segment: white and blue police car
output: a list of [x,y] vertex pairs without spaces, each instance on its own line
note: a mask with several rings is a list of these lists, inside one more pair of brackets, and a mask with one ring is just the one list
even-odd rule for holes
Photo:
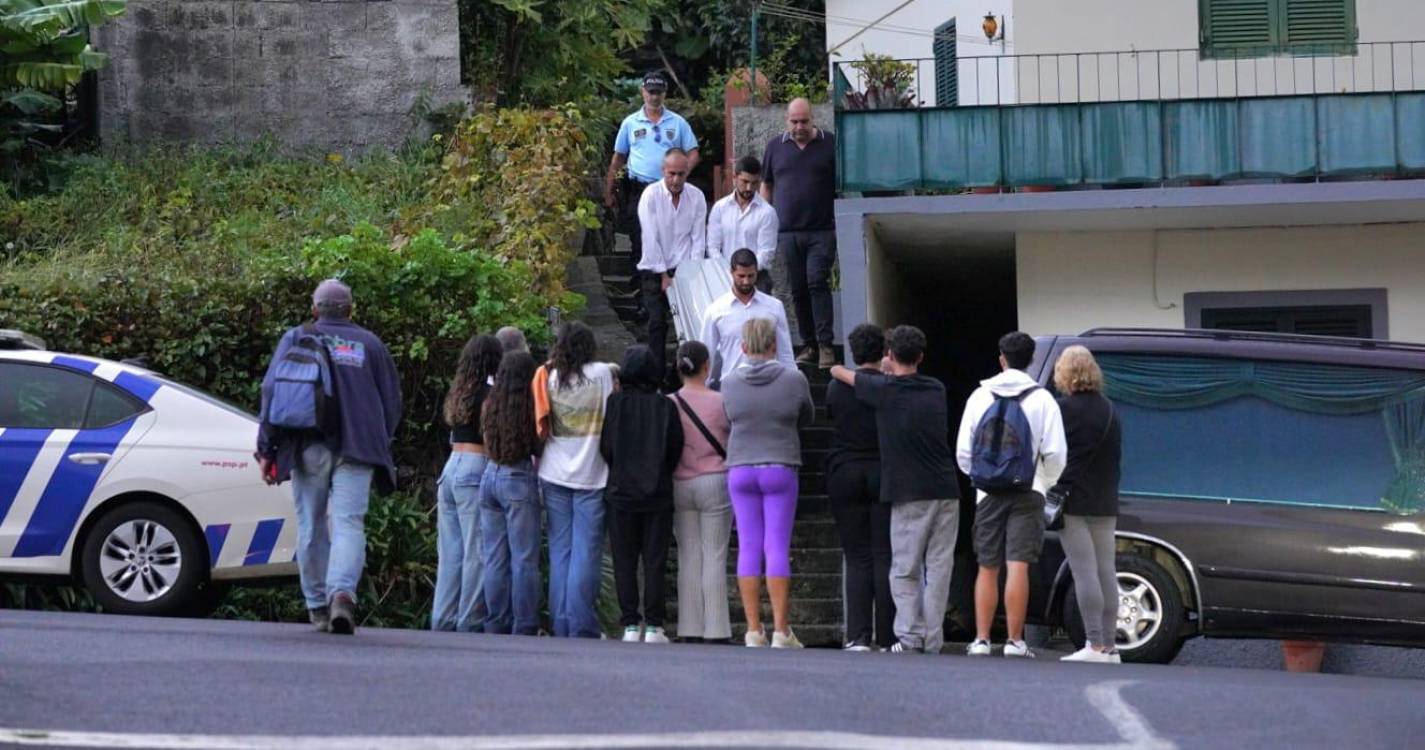
[[295,575],[296,524],[289,491],[263,483],[253,457],[258,418],[237,407],[141,367],[90,357],[46,351],[43,342],[20,332],[0,330],[0,578],[60,580],[83,583],[107,612],[161,615],[196,613],[215,602],[211,594],[228,582]]

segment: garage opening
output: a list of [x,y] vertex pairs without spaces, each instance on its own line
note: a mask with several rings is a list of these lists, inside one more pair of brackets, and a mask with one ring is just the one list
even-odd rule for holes
[[[916,325],[926,333],[929,349],[921,372],[939,379],[946,386],[950,421],[947,427],[952,448],[966,399],[982,380],[998,373],[998,338],[1018,327],[1018,309],[1014,233],[956,231],[935,217],[911,215],[882,215],[867,217],[867,301],[870,320],[885,327],[900,324]],[[961,476],[962,513],[955,574],[948,619],[968,632],[947,631],[947,639],[962,638],[973,630],[973,583],[976,567],[971,553],[970,526],[973,520],[973,493],[966,477]]]

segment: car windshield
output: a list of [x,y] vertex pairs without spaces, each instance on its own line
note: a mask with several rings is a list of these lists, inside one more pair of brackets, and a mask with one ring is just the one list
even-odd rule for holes
[[186,385],[166,377],[150,373],[149,377],[156,379],[164,385],[221,408],[232,413],[254,421],[258,419],[253,413],[233,403],[191,386]]

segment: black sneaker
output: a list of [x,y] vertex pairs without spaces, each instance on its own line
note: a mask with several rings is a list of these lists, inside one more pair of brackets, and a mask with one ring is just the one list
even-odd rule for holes
[[315,608],[309,609],[309,620],[317,632],[330,632],[331,626],[331,619],[328,607],[323,606]]
[[898,641],[890,647],[889,652],[897,654],[919,654],[924,652],[921,648],[907,646],[904,642]]
[[869,652],[873,650],[870,645],[869,639],[863,636],[852,640],[845,645],[843,650],[849,652]]
[[330,604],[330,629],[332,633],[349,635],[353,634],[355,629],[354,602],[351,596],[344,592],[338,592],[332,598]]

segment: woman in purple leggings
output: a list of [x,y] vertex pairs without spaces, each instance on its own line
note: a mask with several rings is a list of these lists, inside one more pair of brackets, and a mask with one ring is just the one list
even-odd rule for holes
[[790,576],[789,552],[798,494],[798,472],[801,462],[799,428],[812,422],[814,409],[807,380],[801,372],[776,362],[776,329],[772,319],[752,318],[742,328],[742,348],[747,358],[744,364],[722,380],[722,393],[731,431],[727,447],[728,483],[738,536],[738,583],[747,622],[746,646],[763,648],[769,644],[760,620],[760,578],[764,570],[774,618],[773,648],[801,648],[788,623]]

